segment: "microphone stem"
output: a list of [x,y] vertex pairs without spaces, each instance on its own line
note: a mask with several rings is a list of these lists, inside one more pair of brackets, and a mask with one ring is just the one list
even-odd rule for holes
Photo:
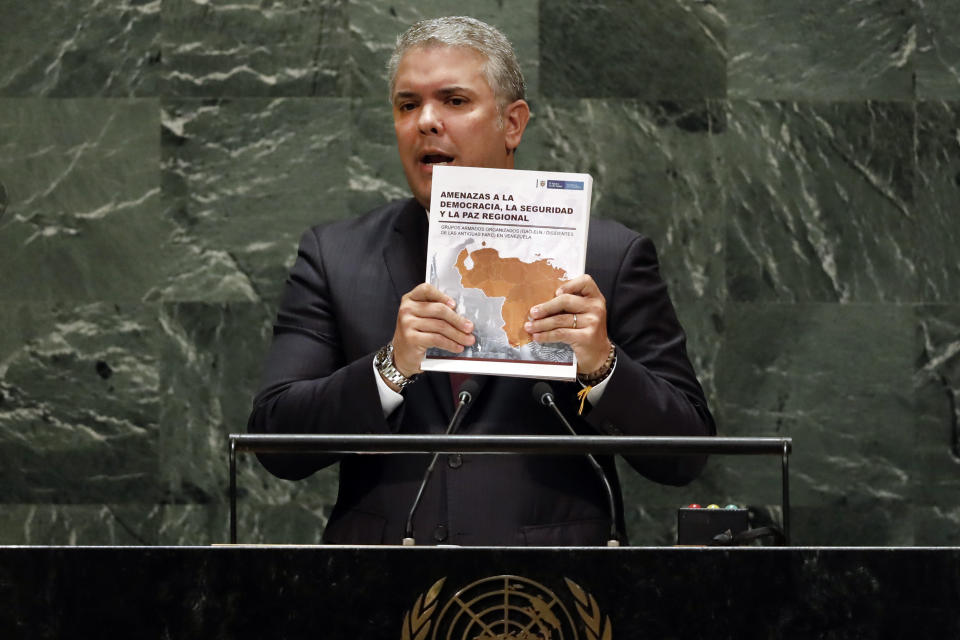
[[[619,536],[616,524],[616,511],[613,491],[606,474],[602,467],[592,453],[587,453],[585,456],[600,478],[605,486],[610,516],[610,537],[606,546],[619,546]],[[545,404],[554,412],[570,433],[574,436],[578,435],[554,402],[552,394],[544,394],[542,401]]]
[[[411,508],[409,512],[405,527],[404,546],[415,546],[413,534],[413,518],[421,500],[428,480],[431,476],[439,456],[438,452],[432,455],[431,461],[426,470]],[[471,401],[469,395],[461,393],[455,412],[447,429],[444,435],[449,435],[457,429],[465,414],[464,410]]]

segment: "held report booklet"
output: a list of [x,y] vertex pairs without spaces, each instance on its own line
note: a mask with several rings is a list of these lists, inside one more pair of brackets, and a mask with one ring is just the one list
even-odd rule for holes
[[532,306],[552,299],[561,283],[584,273],[593,177],[585,174],[445,166],[433,166],[426,281],[453,298],[457,304],[456,311],[473,322],[476,341],[458,354],[435,348],[429,349],[421,366],[423,370],[567,380],[576,378],[576,360],[572,348],[562,343],[536,343],[523,327]]

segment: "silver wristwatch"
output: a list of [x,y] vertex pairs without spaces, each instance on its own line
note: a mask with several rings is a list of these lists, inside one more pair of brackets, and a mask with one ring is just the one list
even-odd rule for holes
[[392,342],[386,345],[377,352],[374,359],[374,365],[380,374],[388,381],[398,387],[401,391],[407,386],[416,381],[416,375],[409,378],[405,376],[394,366],[393,357],[393,347]]

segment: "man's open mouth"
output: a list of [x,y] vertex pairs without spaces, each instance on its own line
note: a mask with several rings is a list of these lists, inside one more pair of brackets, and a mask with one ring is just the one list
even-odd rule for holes
[[421,158],[421,162],[425,164],[446,164],[453,161],[453,157],[442,154],[426,154]]

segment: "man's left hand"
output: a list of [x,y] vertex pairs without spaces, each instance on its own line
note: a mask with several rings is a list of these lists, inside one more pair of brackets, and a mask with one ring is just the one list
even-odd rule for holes
[[554,298],[531,308],[530,319],[523,327],[531,334],[534,341],[542,343],[557,342],[569,344],[577,355],[578,373],[586,374],[598,370],[605,362],[610,350],[610,342],[607,335],[605,298],[590,275],[582,275],[564,283],[558,289]]

